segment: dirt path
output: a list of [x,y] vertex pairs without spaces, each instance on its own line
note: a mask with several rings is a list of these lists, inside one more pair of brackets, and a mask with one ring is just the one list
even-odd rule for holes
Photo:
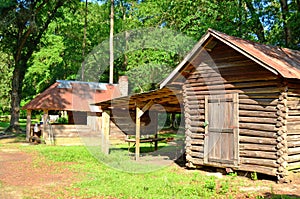
[[[24,196],[31,198],[51,198],[51,190],[57,187],[61,187],[69,185],[74,181],[76,175],[75,175],[66,168],[67,164],[57,163],[51,163],[43,160],[42,158],[38,159],[33,154],[29,154],[21,151],[17,149],[8,149],[0,148],[0,199],[13,199],[24,198]],[[36,195],[31,195],[31,192],[35,194]]]

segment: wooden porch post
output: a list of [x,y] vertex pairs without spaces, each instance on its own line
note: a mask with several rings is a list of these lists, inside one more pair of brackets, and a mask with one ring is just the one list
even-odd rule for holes
[[[155,139],[158,138],[158,112],[155,112],[155,120],[152,122],[155,122],[154,127],[155,125],[155,130],[154,128],[155,134]],[[155,148],[155,151],[158,150],[158,142],[156,139],[155,143],[155,147],[154,145]]]
[[43,123],[42,136],[45,141],[48,139],[47,124],[48,114],[48,110],[43,110]]
[[140,124],[141,118],[146,111],[149,110],[149,109],[153,104],[154,103],[153,100],[150,100],[141,110],[137,105],[136,108],[136,137],[135,135],[136,139],[135,156],[136,160],[139,160],[140,152]]
[[135,159],[138,160],[139,160],[140,152],[140,118],[141,118],[140,114],[143,114],[140,112],[142,112],[140,108],[138,107],[136,107],[136,136],[135,134],[136,140],[135,155]]
[[101,132],[102,148],[102,152],[105,154],[109,154],[109,142],[110,126],[110,111],[103,111],[102,114],[102,119]]
[[27,116],[26,131],[26,141],[28,142],[31,135],[31,110],[27,110]]

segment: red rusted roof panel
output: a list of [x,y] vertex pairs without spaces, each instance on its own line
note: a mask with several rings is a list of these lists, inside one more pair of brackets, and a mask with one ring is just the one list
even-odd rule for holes
[[295,78],[300,79],[300,52],[298,51],[280,47],[261,44],[254,42],[235,37],[210,29],[207,31],[213,36],[221,40],[226,41],[248,54],[259,61],[270,67],[276,71],[281,75],[286,78]]
[[103,101],[106,101],[116,97],[120,97],[120,92],[118,86],[114,85],[107,84],[101,83],[100,84],[96,83],[80,82],[72,81],[58,81],[37,96],[22,108],[28,110],[57,110],[80,111],[91,111],[90,104]]

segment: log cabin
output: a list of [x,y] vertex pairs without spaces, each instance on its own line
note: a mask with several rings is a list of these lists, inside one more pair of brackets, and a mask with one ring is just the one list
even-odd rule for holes
[[[300,168],[300,52],[296,50],[261,44],[228,35],[209,28],[206,33],[183,60],[170,74],[167,78],[160,83],[160,88],[153,91],[120,98],[96,104],[104,110],[122,110],[127,109],[131,112],[136,112],[136,119],[141,111],[160,105],[154,109],[158,112],[162,110],[171,113],[182,113],[184,117],[186,166],[192,168],[205,166],[261,173],[277,177],[279,181],[284,181],[289,174],[289,171]],[[139,137],[140,131],[139,123],[136,122],[136,136]],[[139,152],[136,148],[136,158]]]
[[186,158],[188,167],[210,166],[220,168],[229,168],[246,171],[262,173],[274,176],[283,181],[291,170],[300,168],[300,52],[295,50],[261,44],[227,35],[210,28],[192,50],[170,75],[161,83],[160,90],[175,84],[181,84],[185,123],[185,144]]
[[[114,84],[90,82],[58,80],[44,91],[38,95],[23,107],[21,108],[27,112],[26,140],[29,141],[33,136],[34,139],[43,138],[46,144],[71,145],[76,145],[83,144],[81,138],[88,136],[101,137],[102,110],[90,104],[94,102],[105,101],[114,98],[128,95],[128,78],[125,76],[120,76],[118,84]],[[34,136],[34,125],[31,119],[32,111],[43,111],[42,119],[43,123],[39,125],[39,132],[37,136]],[[55,123],[49,122],[49,114],[65,113],[67,120],[67,124],[61,123]],[[125,136],[116,126],[112,124],[115,134],[110,136],[118,139]]]

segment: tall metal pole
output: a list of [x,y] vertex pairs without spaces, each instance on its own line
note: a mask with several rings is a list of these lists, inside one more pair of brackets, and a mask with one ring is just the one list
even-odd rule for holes
[[85,3],[85,9],[84,24],[84,35],[83,39],[82,52],[83,61],[82,64],[81,79],[81,81],[84,81],[84,77],[85,65],[85,60],[84,62],[85,56],[86,43],[87,27],[87,22],[88,6],[88,0],[86,0]]
[[109,1],[111,2],[111,6],[110,23],[110,66],[109,83],[112,84],[113,84],[113,78],[114,62],[113,64],[114,60],[114,56],[113,51],[114,53],[113,44],[114,27],[114,0]]

